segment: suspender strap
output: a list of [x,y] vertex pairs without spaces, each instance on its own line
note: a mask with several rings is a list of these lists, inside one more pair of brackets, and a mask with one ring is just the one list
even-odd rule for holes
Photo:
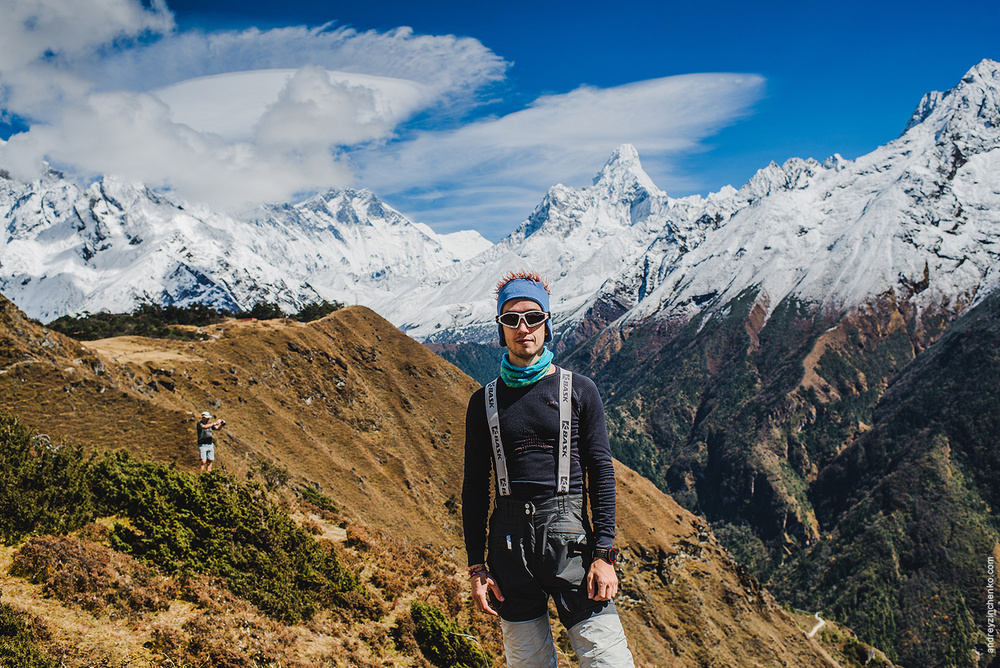
[[572,393],[572,375],[570,371],[560,368],[560,390],[559,411],[560,417],[559,450],[557,473],[557,493],[564,494],[569,493],[570,483],[570,450],[572,409],[571,405]]
[[496,392],[498,379],[494,379],[486,388],[485,397],[488,422],[491,438],[499,496],[509,496],[510,488],[505,459],[500,432]]
[[[572,418],[572,373],[560,367],[559,392],[559,434],[557,476],[557,493],[564,494],[569,493],[570,479],[570,461]],[[510,496],[510,485],[500,431],[496,391],[498,379],[495,379],[485,387],[485,401],[497,481],[498,496]]]

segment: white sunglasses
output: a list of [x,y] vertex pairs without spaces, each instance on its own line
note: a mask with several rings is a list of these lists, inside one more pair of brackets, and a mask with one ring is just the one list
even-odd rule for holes
[[523,321],[529,329],[537,327],[547,321],[550,317],[550,313],[541,311],[534,311],[520,312],[510,311],[496,317],[495,321],[504,326],[511,329],[517,329]]

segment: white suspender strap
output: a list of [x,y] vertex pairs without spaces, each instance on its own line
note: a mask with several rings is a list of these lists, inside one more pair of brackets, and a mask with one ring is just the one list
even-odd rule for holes
[[572,373],[567,370],[560,368],[559,414],[560,418],[559,449],[557,475],[557,493],[568,493],[570,486],[570,461],[571,439],[572,408],[571,404],[572,396]]
[[492,444],[499,496],[510,496],[510,487],[500,432],[496,392],[498,379],[495,379],[487,385],[485,392],[485,399],[488,422]]
[[[560,368],[559,397],[559,417],[560,421],[558,451],[557,478],[557,493],[568,493],[570,484],[571,437],[572,421],[572,372]],[[485,387],[485,402],[496,473],[498,494],[502,496],[510,496],[510,485],[500,431],[496,391],[498,379],[495,379]]]

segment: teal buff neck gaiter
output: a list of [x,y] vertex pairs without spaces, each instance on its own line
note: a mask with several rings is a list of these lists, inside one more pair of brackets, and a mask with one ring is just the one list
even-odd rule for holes
[[546,347],[539,361],[529,367],[519,367],[510,363],[506,353],[502,356],[500,376],[504,383],[509,387],[523,387],[537,382],[544,377],[554,356]]

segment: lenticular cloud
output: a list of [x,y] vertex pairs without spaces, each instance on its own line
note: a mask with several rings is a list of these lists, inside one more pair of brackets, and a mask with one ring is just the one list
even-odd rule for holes
[[[332,27],[177,33],[162,0],[154,1],[150,10],[135,0],[80,0],[68,6],[58,0],[36,0],[18,4],[11,21],[0,22],[0,115],[24,119],[30,129],[0,143],[0,164],[17,178],[31,179],[48,163],[86,180],[109,172],[226,209],[267,201],[281,200],[316,189],[348,185],[352,177],[339,155],[342,148],[389,140],[401,122],[429,108],[439,111],[474,103],[475,91],[503,76],[507,64],[474,39],[415,35],[407,27],[379,34]],[[271,82],[270,94],[260,97],[260,85]]]

